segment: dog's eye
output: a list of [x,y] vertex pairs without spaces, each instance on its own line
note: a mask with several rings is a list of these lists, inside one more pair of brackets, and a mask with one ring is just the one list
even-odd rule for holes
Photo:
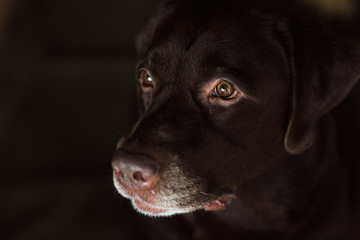
[[140,75],[140,82],[142,86],[142,87],[146,88],[151,87],[153,87],[153,80],[150,74],[146,71],[142,71]]
[[233,97],[235,90],[234,86],[230,82],[223,80],[221,80],[217,85],[214,90],[216,96],[226,99],[229,99]]

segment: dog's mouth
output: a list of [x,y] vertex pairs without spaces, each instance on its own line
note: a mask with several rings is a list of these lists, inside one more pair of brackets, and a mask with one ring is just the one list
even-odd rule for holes
[[218,211],[226,209],[228,205],[233,197],[233,194],[226,194],[222,195],[218,198],[208,203],[202,205],[198,203],[198,204],[186,207],[187,206],[175,206],[171,207],[163,203],[167,199],[161,200],[157,199],[157,194],[154,194],[155,192],[151,190],[149,191],[143,191],[139,192],[130,190],[120,182],[115,180],[115,185],[119,192],[125,197],[131,200],[133,207],[138,211],[143,214],[151,216],[169,216],[175,214],[192,212],[193,211],[204,209],[207,211]]
[[[190,212],[189,210],[181,209],[167,209],[166,207],[160,206],[156,206],[140,198],[135,197],[131,200],[134,208],[138,210],[140,212],[146,215],[157,216],[167,216],[172,215],[176,213],[181,213]],[[211,202],[202,206],[192,209],[192,211],[203,209],[207,211],[218,211],[225,210],[228,205],[233,197],[232,195],[222,195],[222,196],[218,198],[218,199]]]
[[203,206],[204,209],[210,211],[217,211],[225,209],[230,202],[230,201],[233,197],[232,195],[226,194],[227,195],[222,195],[221,197],[214,201],[210,203]]
[[[134,207],[138,210],[144,214],[155,215],[170,215],[172,211],[171,209],[168,209],[155,206],[147,202],[137,198],[134,198],[132,201]],[[207,210],[208,211],[218,211],[226,209],[227,205],[229,204],[232,197],[231,195],[224,195],[222,196],[216,200],[208,204],[204,205],[203,204],[203,209]]]

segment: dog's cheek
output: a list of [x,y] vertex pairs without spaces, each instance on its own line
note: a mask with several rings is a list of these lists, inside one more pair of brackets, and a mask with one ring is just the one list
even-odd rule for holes
[[235,182],[240,183],[260,174],[273,164],[283,158],[285,153],[282,141],[284,130],[281,123],[282,116],[275,117],[270,114],[272,112],[269,106],[265,106],[254,104],[248,101],[244,101],[228,109],[222,108],[227,111],[224,115],[221,113],[213,117],[216,131],[212,137],[211,141],[216,143],[215,145],[211,143],[212,147],[208,156],[211,160],[206,164],[217,170],[219,180],[224,182],[224,186],[228,182]]
[[142,91],[141,94],[141,99],[143,104],[143,108],[145,112],[146,110],[147,109],[148,109],[151,104],[152,100],[152,92],[150,91],[145,91],[147,92]]
[[251,145],[254,137],[255,136],[261,137],[261,135],[256,135],[260,128],[261,120],[263,116],[263,111],[261,107],[245,99],[246,100],[241,101],[238,103],[228,107],[219,107],[215,108],[211,115],[213,122],[214,127],[216,130],[216,137],[221,139],[225,139],[230,145],[239,146],[246,148],[247,145]]

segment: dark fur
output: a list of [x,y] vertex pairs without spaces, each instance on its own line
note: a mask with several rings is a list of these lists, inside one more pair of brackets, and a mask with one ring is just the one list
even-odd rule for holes
[[[337,138],[334,121],[330,111],[344,99],[360,77],[360,47],[355,45],[360,42],[350,26],[346,30],[340,25],[329,25],[327,20],[305,15],[291,8],[255,3],[233,1],[170,1],[162,6],[138,41],[140,58],[138,68],[149,70],[157,85],[152,91],[142,92],[139,86],[141,114],[140,120],[131,132],[120,141],[117,148],[124,151],[153,157],[160,166],[160,181],[154,188],[156,196],[146,193],[141,193],[143,197],[153,204],[167,208],[182,209],[186,212],[192,212],[226,194],[234,197],[225,210],[210,212],[197,211],[168,219],[159,219],[161,228],[167,228],[166,222],[175,225],[164,231],[160,230],[156,239],[309,239],[349,239],[354,230],[348,228],[351,215],[350,195],[347,169],[343,164],[337,150]],[[231,105],[224,105],[212,100],[202,93],[203,87],[213,78],[228,78],[248,96]]]

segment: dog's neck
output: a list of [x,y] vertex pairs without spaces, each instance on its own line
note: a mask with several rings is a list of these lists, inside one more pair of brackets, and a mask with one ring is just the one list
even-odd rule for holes
[[349,202],[349,189],[348,178],[346,168],[342,161],[338,151],[338,144],[336,128],[333,115],[329,114],[319,121],[317,136],[312,149],[308,153],[303,156],[303,158],[313,171],[314,183],[308,199],[304,206],[295,218],[293,223],[288,232],[293,235],[298,237],[293,239],[317,239],[319,235],[326,239],[347,239],[348,214]]

